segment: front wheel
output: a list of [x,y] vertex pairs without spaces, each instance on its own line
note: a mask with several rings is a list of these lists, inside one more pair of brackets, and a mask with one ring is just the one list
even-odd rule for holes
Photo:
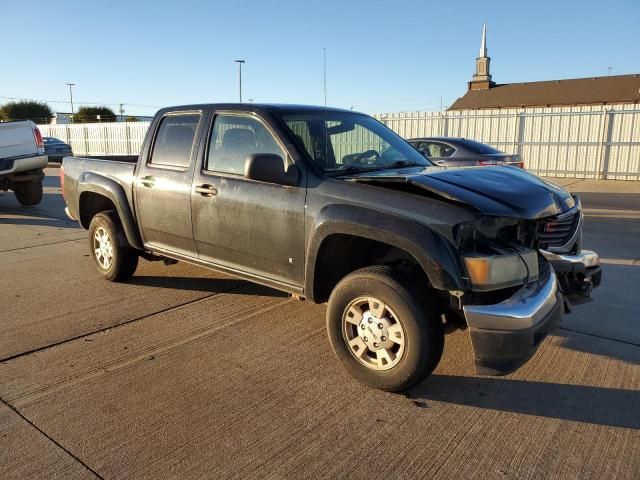
[[116,282],[128,280],[134,273],[137,267],[139,257],[135,249],[130,247],[124,233],[117,213],[113,211],[107,211],[96,214],[91,221],[89,228],[89,237],[90,251],[97,268],[107,280]]
[[43,195],[43,188],[42,181],[26,181],[24,182],[17,182],[13,188],[16,198],[22,206],[33,206],[38,204],[42,201]]
[[364,268],[351,273],[339,282],[330,296],[327,313],[327,326],[329,339],[338,358],[353,376],[366,385],[388,391],[401,391],[413,386],[427,377],[436,367],[441,357],[444,343],[443,325],[435,309],[420,298],[413,290],[410,279],[403,279],[390,268],[381,266]]

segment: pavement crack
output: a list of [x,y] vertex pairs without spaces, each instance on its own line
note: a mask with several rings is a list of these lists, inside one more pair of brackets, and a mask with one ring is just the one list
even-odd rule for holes
[[92,474],[99,479],[104,480],[104,477],[103,477],[67,448],[61,444],[51,436],[43,430],[11,404],[6,401],[0,396],[0,403],[4,405],[12,411],[47,439],[81,465]]
[[75,242],[83,240],[83,238],[78,238],[74,239],[71,239],[48,243],[22,247],[10,249],[2,250],[0,250],[0,253],[10,252],[15,251],[24,250],[33,248],[44,247],[52,245],[73,242]]
[[640,347],[639,343],[623,340],[613,338],[591,333],[584,332],[561,326],[562,327],[558,327],[559,330],[563,330],[579,334],[588,336],[605,340],[611,341],[628,345],[638,347]]
[[71,337],[46,345],[32,349],[3,358],[0,358],[0,364],[42,351],[47,350],[77,340],[86,338],[95,334],[122,327],[145,319],[152,316],[168,312],[192,304],[209,299],[217,295],[234,291],[246,286],[248,282],[242,282],[238,285],[217,291],[205,296],[176,305],[175,305],[134,318],[115,325],[106,326],[106,327]]

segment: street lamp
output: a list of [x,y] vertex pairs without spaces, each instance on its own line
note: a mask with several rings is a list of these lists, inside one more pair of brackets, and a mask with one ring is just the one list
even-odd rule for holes
[[74,111],[73,100],[72,87],[76,85],[73,83],[66,83],[67,86],[69,86],[70,101],[71,109],[71,118],[73,122]]
[[239,66],[239,100],[241,104],[242,102],[242,66],[245,62],[245,60],[235,60],[236,64],[237,62]]

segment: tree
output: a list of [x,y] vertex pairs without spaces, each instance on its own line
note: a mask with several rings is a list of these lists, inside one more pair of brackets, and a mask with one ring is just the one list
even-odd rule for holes
[[[105,122],[116,122],[116,114],[109,108],[104,106],[100,107],[81,106],[74,114],[73,119],[73,123],[82,123]],[[100,117],[98,120],[98,114]]]
[[47,124],[53,116],[53,113],[50,107],[44,102],[30,101],[13,101],[3,105],[0,109],[0,118],[8,121],[15,120],[30,120],[40,124]]
[[139,119],[135,116],[130,116],[132,115],[125,117],[125,122],[137,122],[138,120]]

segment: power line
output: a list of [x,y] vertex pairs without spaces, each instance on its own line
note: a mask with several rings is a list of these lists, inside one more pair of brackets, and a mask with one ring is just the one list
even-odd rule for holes
[[[118,103],[98,102],[88,102],[75,100],[74,103],[86,105],[101,106],[117,106],[122,105],[134,107],[145,108],[163,108],[163,106],[138,104],[117,102]],[[48,103],[61,104],[69,104],[69,100],[49,100],[30,98],[22,98],[16,97],[0,96],[1,100],[2,99],[17,101],[36,101]]]

